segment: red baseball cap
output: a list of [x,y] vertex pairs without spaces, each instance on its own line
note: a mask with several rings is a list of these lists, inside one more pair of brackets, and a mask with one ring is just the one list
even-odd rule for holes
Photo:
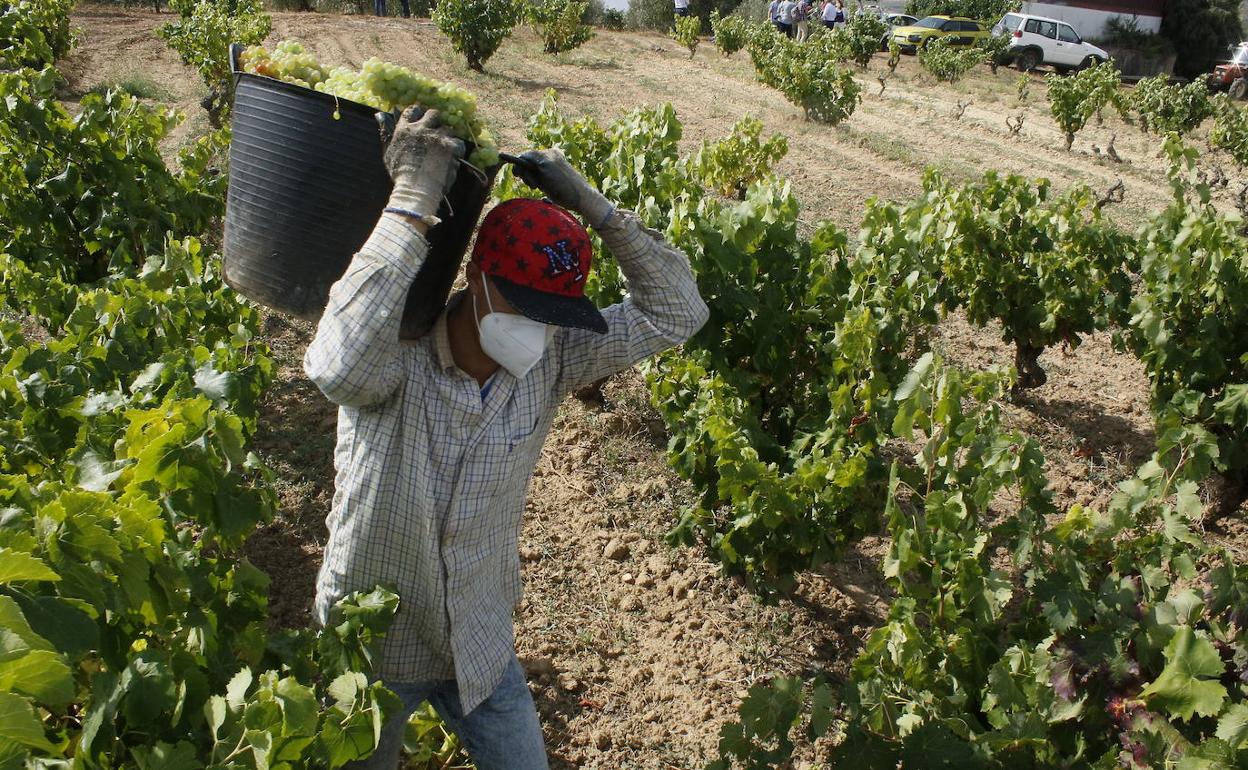
[[584,294],[584,286],[591,266],[592,246],[588,233],[578,220],[564,209],[550,202],[528,199],[513,199],[498,204],[483,219],[473,248],[472,259],[490,279],[510,305],[527,317],[543,323],[607,333],[608,325],[598,309]]

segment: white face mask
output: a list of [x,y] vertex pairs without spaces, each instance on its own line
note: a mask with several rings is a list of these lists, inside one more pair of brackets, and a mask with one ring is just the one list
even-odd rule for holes
[[488,312],[483,318],[477,319],[476,297],[473,293],[473,307],[482,351],[518,379],[524,377],[540,360],[554,333],[554,327],[517,314],[494,312],[492,306],[489,289],[482,273],[482,284],[486,297]]

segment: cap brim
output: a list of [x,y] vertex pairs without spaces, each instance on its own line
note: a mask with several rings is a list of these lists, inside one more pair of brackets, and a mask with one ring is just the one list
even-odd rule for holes
[[607,322],[593,303],[586,297],[573,298],[550,293],[517,284],[504,278],[490,275],[489,282],[495,286],[512,307],[530,319],[551,325],[589,330],[604,335],[608,330]]

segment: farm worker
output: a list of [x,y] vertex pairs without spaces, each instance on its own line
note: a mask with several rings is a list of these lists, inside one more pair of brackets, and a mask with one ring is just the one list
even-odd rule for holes
[[[339,407],[334,501],[327,521],[329,536],[317,584],[314,614],[324,624],[332,604],[348,593],[386,583],[398,589],[400,607],[383,645],[377,674],[403,700],[404,712],[387,721],[378,750],[355,768],[397,768],[405,721],[420,702],[429,701],[459,737],[480,770],[526,770],[548,767],[538,717],[514,650],[512,614],[521,596],[518,544],[527,485],[558,407],[566,394],[689,339],[708,318],[687,258],[628,212],[618,210],[555,150],[529,151],[518,175],[554,202],[516,199],[497,205],[483,220],[466,269],[467,288],[453,296],[429,334],[412,344],[399,343],[399,325],[409,289],[427,255],[426,231],[439,220],[433,215],[455,176],[464,148],[430,111],[418,120],[410,113],[401,119],[384,157],[394,190],[373,232],[330,293],[329,303],[303,361],[307,375]],[[592,255],[588,232],[571,212],[593,227],[616,258],[632,295],[600,312],[583,293]]]
[[689,13],[689,0],[674,0],[674,12],[676,17],[687,17]]
[[768,11],[770,20],[777,30],[783,32],[779,16],[779,8],[781,0],[771,0]]
[[796,41],[803,42],[808,38],[809,32],[809,19],[813,10],[810,0],[798,0],[794,13],[796,28]]
[[825,27],[829,29],[834,29],[836,24],[837,8],[834,0],[824,0],[822,8],[821,19]]
[[[375,6],[375,14],[382,17],[386,16],[386,0],[374,0]],[[410,9],[409,0],[400,0],[403,18],[410,18]]]
[[835,0],[836,9],[835,24],[845,24],[847,20],[844,8],[843,0]]
[[778,11],[779,25],[782,32],[788,37],[792,38],[794,35],[794,13],[797,3],[793,0],[780,0]]

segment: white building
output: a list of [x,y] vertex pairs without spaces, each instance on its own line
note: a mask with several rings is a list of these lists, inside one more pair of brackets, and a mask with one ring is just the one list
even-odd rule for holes
[[1164,4],[1164,0],[1047,0],[1043,2],[1023,2],[1021,12],[1053,18],[1067,22],[1084,38],[1094,38],[1102,36],[1107,22],[1116,16],[1134,20],[1140,30],[1148,32],[1159,32],[1161,24]]

